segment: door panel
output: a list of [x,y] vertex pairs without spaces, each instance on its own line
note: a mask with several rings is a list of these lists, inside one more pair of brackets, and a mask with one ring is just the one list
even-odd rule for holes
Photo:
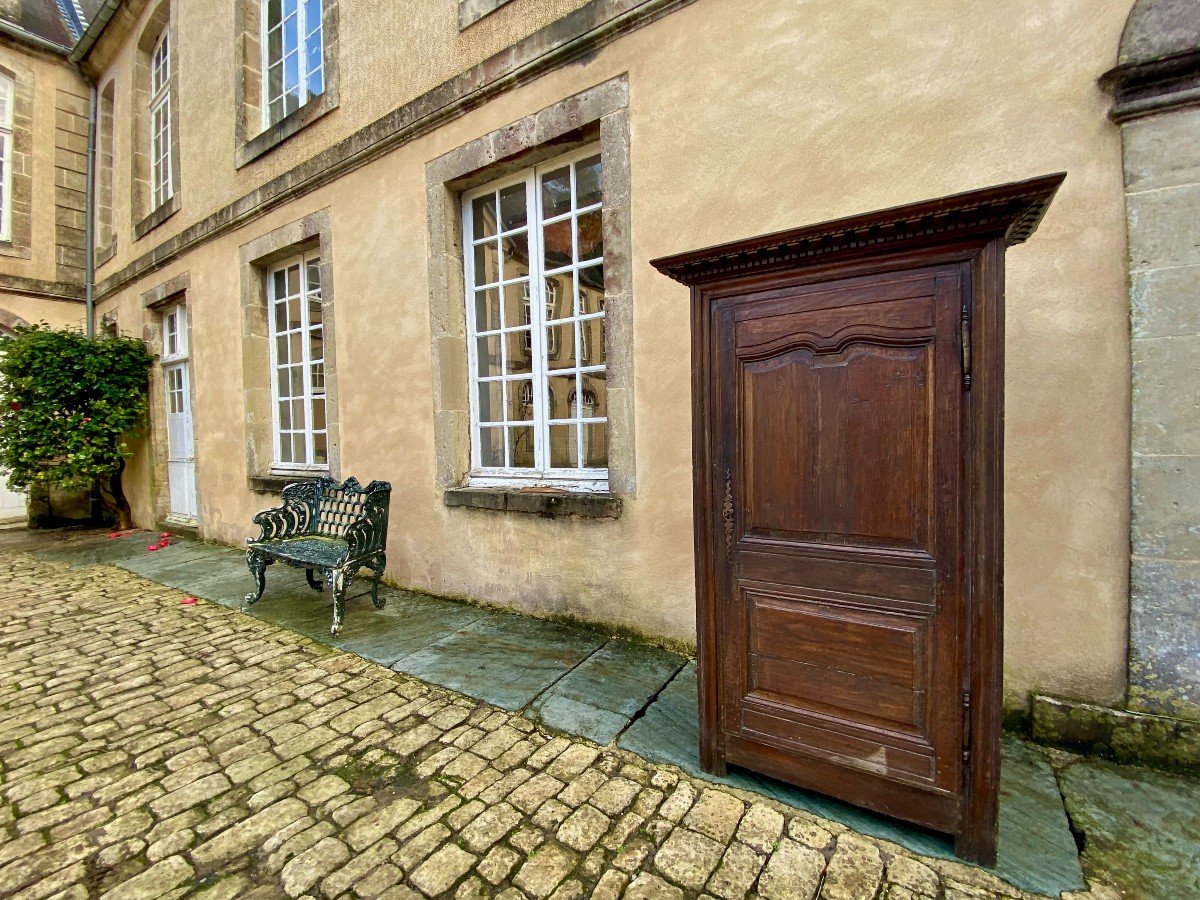
[[712,502],[725,511],[727,551],[719,569],[723,720],[728,760],[754,766],[764,752],[787,760],[790,780],[855,799],[864,789],[841,791],[827,781],[830,764],[875,784],[866,793],[890,798],[891,812],[935,827],[952,828],[959,821],[963,742],[961,710],[965,654],[961,507],[963,396],[959,330],[965,278],[959,265],[877,275],[722,300],[716,317],[718,458],[726,476]]
[[[933,458],[928,387],[932,377],[932,354],[930,346],[885,347],[855,342],[839,352],[817,355],[808,347],[742,365],[744,427],[742,449],[747,485],[745,509],[747,533],[870,547],[897,547],[929,551],[931,513],[929,483]],[[814,480],[780,492],[777,479],[781,471]],[[875,502],[875,494],[880,483],[888,485],[888,503]],[[852,310],[867,313],[872,306]]]

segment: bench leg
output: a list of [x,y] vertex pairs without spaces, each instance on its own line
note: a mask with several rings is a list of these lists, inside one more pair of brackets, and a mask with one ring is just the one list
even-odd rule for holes
[[323,591],[324,587],[322,581],[314,576],[314,570],[308,567],[305,571],[307,582],[312,589],[318,592]]
[[257,550],[252,549],[247,551],[247,564],[250,571],[255,580],[256,590],[245,597],[245,605],[251,605],[260,599],[265,589],[265,570],[274,561]]
[[381,552],[370,566],[373,574],[373,578],[371,588],[371,598],[374,606],[378,609],[383,609],[387,599],[379,597],[378,591],[381,580],[386,564],[386,556]]
[[346,593],[353,578],[353,574],[341,569],[331,569],[326,571],[325,578],[334,602],[333,619],[330,631],[335,636],[340,632],[344,619]]

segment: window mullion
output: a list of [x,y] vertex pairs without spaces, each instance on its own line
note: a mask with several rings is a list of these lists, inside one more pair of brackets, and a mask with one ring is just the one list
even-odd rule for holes
[[463,245],[465,293],[468,327],[467,357],[468,361],[468,401],[470,428],[470,469],[481,468],[481,434],[477,399],[479,387],[479,378],[477,354],[477,338],[478,326],[475,304],[475,285],[473,231],[473,211],[471,201],[463,200]]
[[297,88],[301,104],[307,101],[307,27],[305,9],[306,3],[302,0],[296,0],[297,32],[297,69],[299,81]]
[[539,171],[535,168],[528,175],[526,184],[529,228],[531,307],[531,346],[534,408],[533,412],[534,442],[534,465],[539,474],[545,475],[549,468],[548,428],[546,424],[546,408],[548,404],[548,385],[546,377],[546,354],[545,333],[546,287],[544,274],[544,258],[542,216],[540,193],[537,189]]
[[301,353],[304,393],[303,402],[305,413],[305,442],[306,452],[305,465],[314,464],[315,456],[313,418],[313,404],[312,367],[310,347],[310,328],[308,274],[308,264],[310,257],[303,254],[299,260],[299,277],[300,333]]
[[161,144],[159,149],[164,163],[165,177],[161,200],[164,201],[173,195],[173,178],[170,142],[172,112],[170,98],[169,82],[164,89],[164,96],[162,101],[164,112],[164,128],[159,139]]
[[275,270],[268,273],[268,291],[269,355],[271,366],[271,378],[270,391],[272,411],[274,462],[282,461],[281,445],[282,441],[279,413],[280,399],[278,387],[280,370],[277,350],[278,334],[276,304],[278,300],[276,289]]

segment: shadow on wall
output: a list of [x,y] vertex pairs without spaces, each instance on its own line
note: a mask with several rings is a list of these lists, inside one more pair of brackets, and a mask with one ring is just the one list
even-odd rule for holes
[[31,489],[28,506],[28,523],[30,528],[43,529],[88,525],[110,526],[115,520],[98,520],[93,514],[92,491],[81,487],[56,487],[51,488],[41,487]]

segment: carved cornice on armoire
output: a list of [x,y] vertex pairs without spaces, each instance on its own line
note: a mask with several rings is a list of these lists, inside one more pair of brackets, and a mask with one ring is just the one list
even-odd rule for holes
[[1066,177],[1064,172],[1020,182],[1007,184],[738,241],[652,260],[650,264],[668,277],[688,285],[712,279],[789,268],[831,260],[894,245],[896,250],[953,240],[1004,238],[1007,247],[1023,242],[1035,231],[1056,191]]

